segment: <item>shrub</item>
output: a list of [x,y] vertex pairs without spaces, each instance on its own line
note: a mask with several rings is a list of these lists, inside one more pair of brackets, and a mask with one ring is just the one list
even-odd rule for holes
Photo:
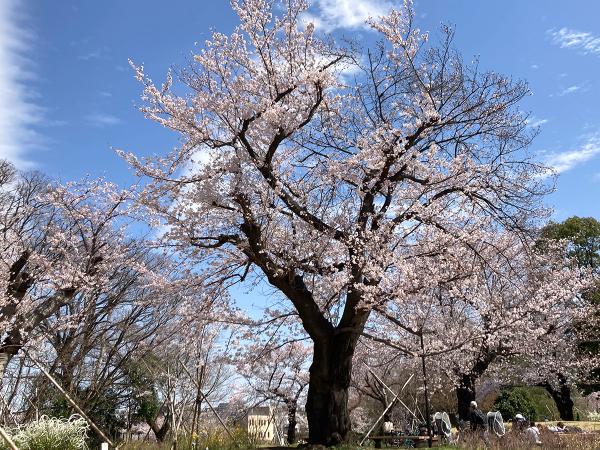
[[523,387],[533,405],[536,412],[537,420],[541,420],[547,418],[550,420],[560,420],[560,415],[555,402],[545,389],[541,387]]
[[[75,415],[68,419],[50,418],[44,415],[38,420],[11,430],[10,434],[15,443],[20,450],[82,450],[87,448],[85,441],[87,437],[88,426],[85,420],[79,416]],[[9,449],[3,442],[1,449]]]
[[518,413],[523,414],[527,419],[536,421],[546,418],[554,420],[559,418],[559,413],[554,401],[544,388],[538,387],[522,386],[518,386],[503,391],[497,399],[493,408],[499,410],[505,419],[512,419]]
[[514,418],[516,414],[523,414],[528,420],[537,420],[537,414],[532,401],[526,390],[521,387],[516,387],[502,392],[494,404],[494,409],[498,410],[507,421]]

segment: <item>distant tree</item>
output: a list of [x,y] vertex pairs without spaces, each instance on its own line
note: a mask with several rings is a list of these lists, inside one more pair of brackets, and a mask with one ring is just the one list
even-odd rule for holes
[[[591,354],[600,357],[600,341],[596,338],[600,333],[600,313],[597,309],[600,305],[600,222],[594,218],[582,218],[573,216],[560,223],[551,222],[541,230],[538,245],[543,248],[550,241],[562,241],[567,243],[567,253],[578,267],[591,271],[594,281],[582,293],[583,297],[596,305],[595,312],[586,319],[572,324],[573,329],[570,335],[576,333],[580,336],[576,353],[582,360],[589,359]],[[573,402],[571,398],[571,388],[575,381],[586,391],[591,392],[600,389],[600,367],[590,367],[588,373],[581,373],[576,379],[559,370],[550,372],[555,374],[555,379],[545,379],[542,383],[555,400],[563,420],[573,420]]]
[[288,420],[287,431],[287,440],[288,444],[296,443],[297,414],[302,400],[305,396],[309,376],[308,372],[311,350],[310,346],[301,342],[286,342],[280,343],[271,341],[266,345],[253,345],[247,349],[244,358],[245,362],[238,365],[251,387],[257,393],[259,401],[270,401],[281,404],[286,408]]
[[169,322],[169,326],[161,327],[157,332],[157,340],[144,347],[144,351],[136,353],[124,366],[125,379],[124,383],[129,396],[132,416],[130,423],[136,420],[142,420],[150,427],[157,441],[162,442],[171,436],[176,442],[182,426],[191,434],[198,433],[200,426],[200,413],[207,400],[220,401],[226,396],[229,379],[232,375],[225,355],[229,352],[232,333],[223,326],[200,320],[194,315],[202,310],[190,310],[191,316],[177,317]]
[[[4,374],[7,364],[35,336],[40,327],[78,296],[93,295],[109,283],[109,277],[119,267],[137,265],[137,261],[127,260],[126,241],[123,228],[116,223],[123,220],[128,206],[129,192],[116,189],[113,185],[102,181],[59,186],[38,173],[20,173],[15,170],[3,184],[0,199],[0,331],[0,374]],[[68,316],[57,323],[62,327],[68,326]],[[71,319],[78,320],[74,314]]]
[[600,223],[597,219],[590,217],[585,218],[573,216],[559,223],[551,222],[541,230],[541,237],[547,239],[564,239],[568,240],[571,246],[569,249],[572,256],[576,257],[577,261],[582,265],[594,268],[600,266]]
[[[532,366],[548,368],[548,361],[558,362],[556,358],[550,358],[548,352],[560,345],[564,351],[560,363],[567,364],[575,352],[567,350],[577,344],[570,334],[566,334],[572,321],[588,315],[589,301],[574,301],[589,281],[578,268],[571,267],[561,247],[548,247],[544,253],[531,251],[534,241],[523,243],[522,239],[510,233],[496,233],[493,246],[480,250],[481,259],[471,260],[471,270],[455,280],[431,286],[429,290],[414,296],[409,316],[404,309],[397,309],[393,316],[389,311],[380,313],[389,323],[377,323],[380,329],[385,330],[386,339],[376,338],[414,357],[423,356],[443,368],[436,372],[430,366],[429,375],[437,374],[430,384],[445,383],[455,387],[457,401],[456,410],[462,419],[468,419],[470,402],[476,399],[476,385],[491,367],[506,363],[509,374],[525,358]],[[420,348],[420,336],[424,336],[423,349]],[[368,323],[367,332],[375,327]]]
[[569,256],[575,260],[578,266],[590,269],[598,278],[596,284],[590,287],[588,291],[584,293],[590,301],[600,304],[600,222],[594,218],[582,218],[574,216],[560,223],[551,222],[542,229],[540,235],[540,240],[564,240],[569,244],[567,249]]

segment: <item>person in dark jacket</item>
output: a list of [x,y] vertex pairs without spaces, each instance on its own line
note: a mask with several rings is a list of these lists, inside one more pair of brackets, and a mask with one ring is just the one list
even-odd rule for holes
[[489,446],[487,431],[486,417],[480,409],[475,401],[470,402],[470,427],[471,431],[483,441],[486,446]]
[[472,431],[486,431],[486,422],[485,417],[475,401],[471,401],[470,406],[470,427]]

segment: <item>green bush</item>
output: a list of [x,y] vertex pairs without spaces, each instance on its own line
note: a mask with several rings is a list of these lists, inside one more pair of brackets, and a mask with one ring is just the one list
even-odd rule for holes
[[537,421],[547,417],[552,420],[559,416],[556,406],[553,400],[542,387],[530,387],[518,386],[503,391],[494,404],[494,409],[500,411],[503,417],[508,420],[513,419],[516,414],[521,413],[529,420]]
[[521,414],[531,420],[537,420],[537,415],[533,403],[527,393],[526,390],[520,387],[516,387],[502,392],[494,404],[494,409],[498,410],[502,415],[502,417],[508,420],[513,419],[516,414]]
[[[42,416],[39,420],[17,427],[9,432],[17,447],[21,450],[83,450],[88,448],[85,443],[87,436],[88,426],[84,419],[79,416],[74,415],[68,419],[50,418],[46,416]],[[2,450],[9,449],[3,442]]]
[[560,414],[553,399],[543,387],[524,387],[525,391],[527,392],[536,412],[537,419],[533,420],[542,420],[547,417],[550,420],[560,420]]

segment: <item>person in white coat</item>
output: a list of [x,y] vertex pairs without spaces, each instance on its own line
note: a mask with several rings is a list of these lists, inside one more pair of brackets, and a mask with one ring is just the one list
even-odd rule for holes
[[538,428],[535,423],[536,422],[531,421],[528,428],[525,430],[525,434],[529,441],[537,445],[541,445],[542,443],[540,439],[540,432]]

